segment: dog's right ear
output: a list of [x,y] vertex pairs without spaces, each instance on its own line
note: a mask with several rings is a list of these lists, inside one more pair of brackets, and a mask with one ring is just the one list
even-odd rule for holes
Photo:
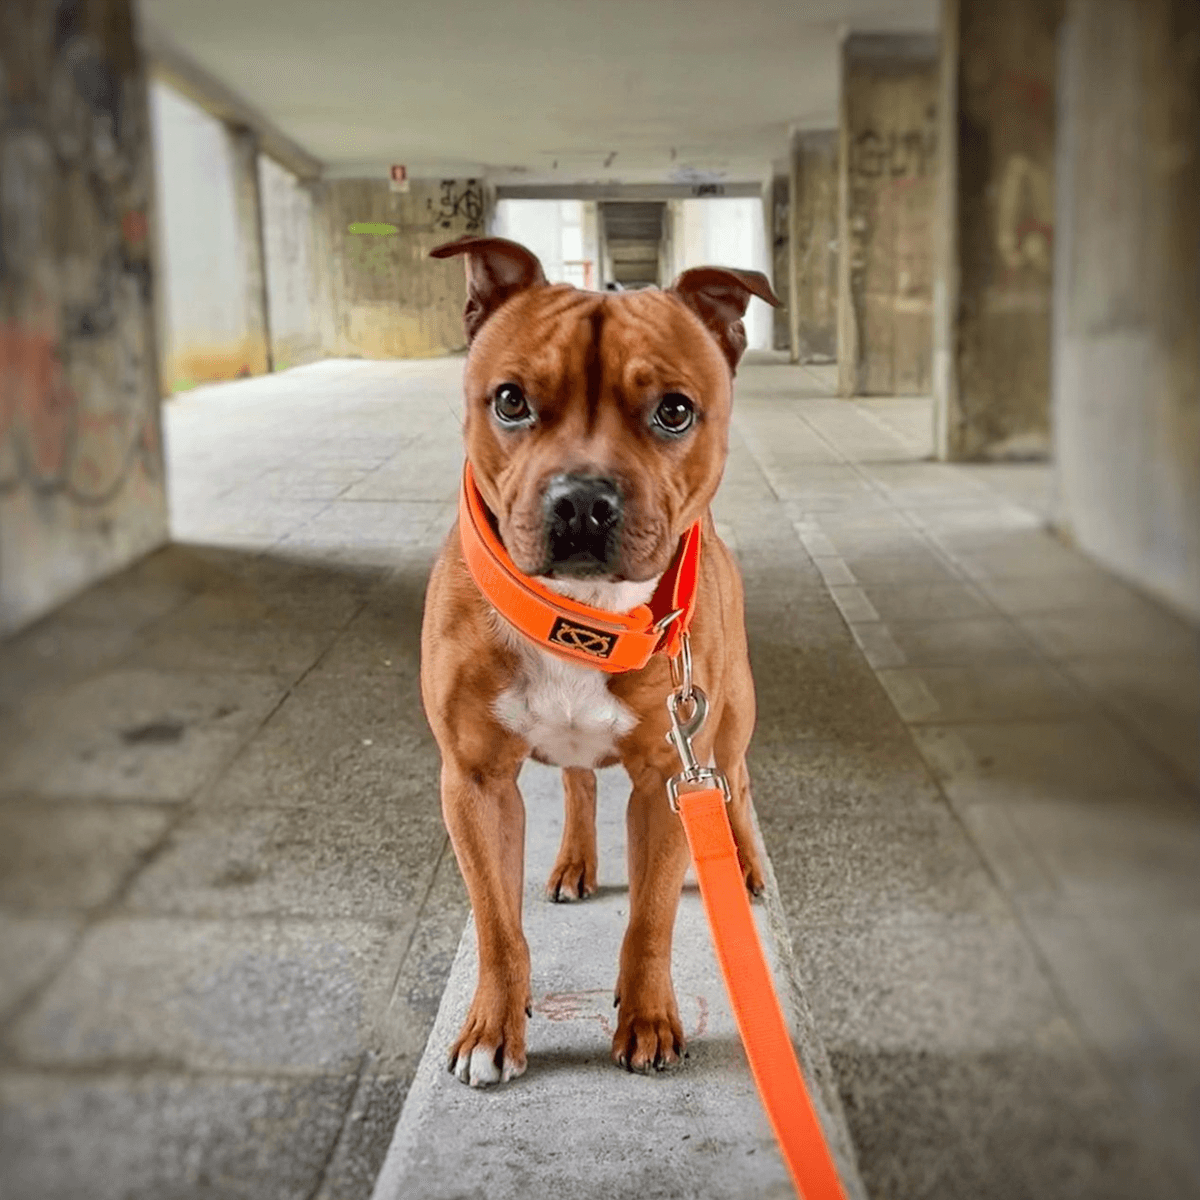
[[432,258],[444,258],[465,254],[468,297],[464,312],[464,322],[468,341],[472,341],[488,318],[504,303],[518,292],[547,282],[539,259],[522,245],[503,238],[467,235],[429,251]]

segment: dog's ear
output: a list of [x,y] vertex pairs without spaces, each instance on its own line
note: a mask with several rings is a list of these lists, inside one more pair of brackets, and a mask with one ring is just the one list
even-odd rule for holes
[[536,256],[519,244],[503,238],[466,235],[457,240],[440,246],[430,251],[431,257],[444,258],[462,254],[466,256],[467,301],[464,311],[464,320],[468,341],[472,340],[489,317],[510,297],[530,287],[547,283],[542,267]]
[[782,303],[775,295],[766,276],[759,272],[715,267],[698,267],[684,271],[676,280],[669,290],[694,312],[716,338],[734,373],[746,346],[746,336],[742,319],[753,294],[776,308]]

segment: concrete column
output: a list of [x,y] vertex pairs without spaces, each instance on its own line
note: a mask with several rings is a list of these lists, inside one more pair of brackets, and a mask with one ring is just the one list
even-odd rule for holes
[[775,292],[784,302],[784,306],[773,310],[773,348],[777,350],[789,350],[791,345],[791,284],[790,211],[789,178],[785,176],[774,176],[771,188],[771,235],[773,284]]
[[938,81],[937,41],[930,37],[894,35],[851,35],[844,41],[842,59],[839,195],[839,293],[838,326],[839,391],[842,396],[924,394],[930,390],[932,349],[932,234]]
[[311,193],[307,187],[283,166],[260,152],[258,159],[267,274],[270,347],[273,370],[282,370],[320,358],[322,350],[320,304],[320,257],[314,244],[315,224]]
[[259,138],[252,129],[237,126],[228,128],[234,172],[234,196],[238,225],[247,338],[247,361],[243,371],[254,376],[273,370],[262,194],[259,164]]
[[1054,307],[1053,422],[1060,524],[1082,549],[1198,619],[1200,614],[1200,11],[1194,0],[1069,0],[1061,38]]
[[936,437],[939,456],[946,459],[1042,457],[1049,451],[1050,315],[1053,240],[1056,38],[1062,7],[1060,0],[943,0],[935,266],[934,379]]
[[160,82],[152,90],[163,295],[161,335],[165,391],[185,390],[199,383],[265,373],[268,368],[268,328],[257,141],[253,133],[239,132]]
[[795,362],[829,362],[837,357],[838,288],[838,131],[797,132],[792,138],[789,211],[790,241],[789,306],[791,360]]
[[98,578],[123,566],[167,539],[167,519],[159,414],[152,261],[153,175],[146,83],[129,0],[35,0],[0,6],[0,73],[17,103],[0,104],[0,464],[0,634],[11,632]]

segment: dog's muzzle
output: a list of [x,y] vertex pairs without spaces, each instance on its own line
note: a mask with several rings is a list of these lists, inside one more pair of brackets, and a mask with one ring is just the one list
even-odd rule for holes
[[606,478],[561,473],[550,480],[544,496],[544,511],[547,534],[547,575],[582,577],[612,573],[616,563],[623,508],[621,495],[614,483]]

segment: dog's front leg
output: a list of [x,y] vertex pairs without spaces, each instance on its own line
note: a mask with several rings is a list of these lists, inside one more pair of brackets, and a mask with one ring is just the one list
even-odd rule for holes
[[445,821],[470,898],[477,929],[479,972],[476,993],[459,1036],[450,1051],[450,1068],[461,1081],[477,1086],[509,1081],[526,1070],[525,1031],[530,1005],[530,955],[522,927],[525,812],[515,776],[490,776],[480,771],[467,772],[446,763],[442,775],[442,802]]
[[670,971],[672,936],[683,880],[691,859],[679,817],[670,810],[664,773],[647,763],[638,768],[627,762],[634,784],[627,813],[628,856],[630,887],[630,919],[622,947],[615,999],[621,1010],[612,1048],[614,1061],[632,1071],[660,1070],[678,1061],[685,1043]]

